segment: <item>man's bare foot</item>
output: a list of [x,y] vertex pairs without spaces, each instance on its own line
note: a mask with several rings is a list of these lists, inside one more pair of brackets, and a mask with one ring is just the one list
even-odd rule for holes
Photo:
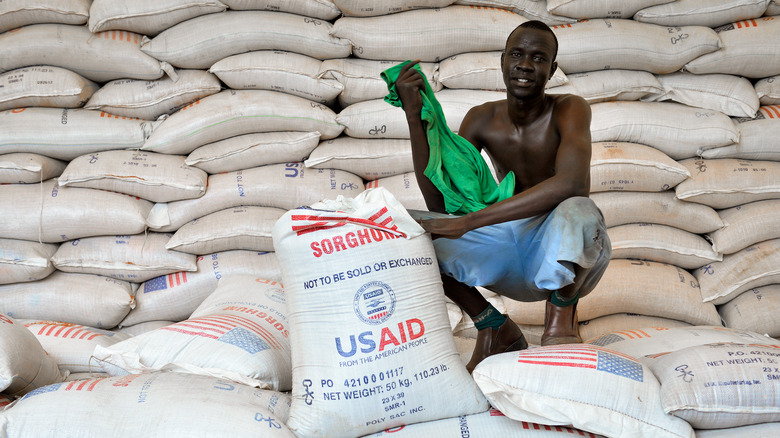
[[576,312],[577,303],[564,307],[557,306],[548,300],[546,304],[544,331],[541,340],[541,346],[577,343],[583,343],[579,333],[577,311]]

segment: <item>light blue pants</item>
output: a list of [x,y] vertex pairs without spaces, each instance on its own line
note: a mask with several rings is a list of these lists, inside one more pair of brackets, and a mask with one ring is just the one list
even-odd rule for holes
[[498,294],[518,301],[535,301],[546,300],[551,293],[574,282],[574,264],[590,269],[579,290],[580,297],[587,295],[596,285],[607,267],[611,253],[611,244],[607,235],[603,215],[593,201],[586,197],[574,197],[564,201],[550,213],[529,218],[488,226],[473,230],[456,239],[438,238],[433,242],[441,272],[467,285],[484,287]]

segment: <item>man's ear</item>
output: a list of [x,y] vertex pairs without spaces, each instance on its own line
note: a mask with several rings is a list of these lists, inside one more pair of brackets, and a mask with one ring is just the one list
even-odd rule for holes
[[500,63],[503,68],[503,66],[505,52],[502,52],[500,58]]
[[[553,62],[551,66],[550,78],[552,78],[558,67],[558,63],[557,62]],[[502,56],[503,58],[503,55]]]

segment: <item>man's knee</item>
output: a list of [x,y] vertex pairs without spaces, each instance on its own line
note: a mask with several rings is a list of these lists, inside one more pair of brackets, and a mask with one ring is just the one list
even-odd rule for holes
[[561,202],[555,210],[557,215],[568,222],[574,224],[578,224],[586,229],[605,228],[603,214],[593,201],[587,197],[572,197]]

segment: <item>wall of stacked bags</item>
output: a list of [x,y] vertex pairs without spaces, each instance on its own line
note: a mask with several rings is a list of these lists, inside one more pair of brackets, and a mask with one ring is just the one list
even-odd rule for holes
[[[388,90],[379,73],[405,59],[419,59],[454,132],[471,106],[504,97],[499,60],[508,33],[524,21],[537,18],[552,26],[559,40],[559,69],[548,85],[548,93],[578,93],[592,104],[591,197],[604,212],[614,256],[599,286],[578,305],[583,339],[648,327],[721,326],[780,337],[780,221],[780,58],[780,2],[765,0],[644,0],[635,2],[567,0],[252,1],[248,0],[179,0],[120,2],[104,0],[5,0],[0,11],[0,313],[23,322],[50,354],[59,348],[62,354],[60,373],[104,372],[90,357],[96,345],[103,347],[201,315],[221,279],[245,274],[278,283],[282,276],[270,232],[284,212],[328,198],[355,197],[367,188],[386,187],[406,208],[425,209],[413,172],[404,111],[382,101]],[[531,343],[538,343],[544,318],[544,303],[519,303],[482,291],[523,327]],[[476,332],[469,319],[448,302],[450,323],[464,352],[469,352]],[[272,390],[289,391],[288,371],[276,364],[258,378],[238,369],[228,377],[273,381]],[[74,326],[91,342],[84,347],[72,346]],[[279,349],[289,351],[289,341],[280,340]]]

